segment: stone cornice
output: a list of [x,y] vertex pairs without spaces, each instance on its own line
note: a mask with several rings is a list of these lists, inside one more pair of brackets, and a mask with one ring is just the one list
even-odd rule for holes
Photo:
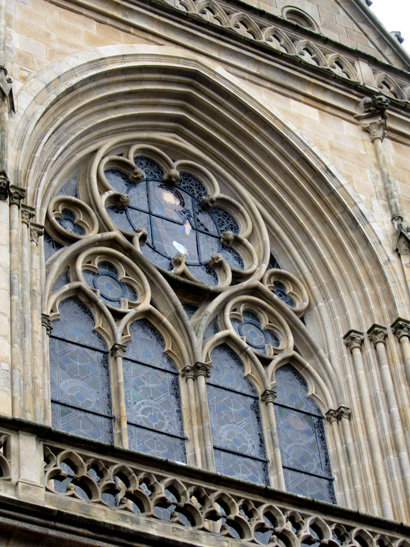
[[[171,42],[208,55],[215,55],[215,39],[226,45],[227,49],[226,54],[218,45],[218,60],[223,63],[236,64],[229,51],[239,46],[242,54],[246,56],[258,54],[258,62],[274,62],[280,64],[289,64],[303,77],[301,73],[304,69],[311,79],[314,74],[328,86],[333,80],[337,83],[343,83],[356,91],[362,87],[365,94],[384,93],[391,98],[394,106],[405,106],[407,110],[410,105],[410,74],[398,68],[381,61],[366,53],[353,49],[319,34],[234,0],[217,1],[218,5],[228,4],[238,10],[222,25],[209,21],[199,13],[191,13],[171,5],[165,0],[124,0],[123,11],[115,11],[111,0],[101,0],[97,3],[89,0],[48,0],[53,3],[71,10],[85,12],[95,20],[108,19],[116,27],[129,32],[135,27],[154,36],[165,37]],[[246,10],[247,21],[251,21],[252,35],[246,36],[231,20],[234,15],[237,23],[239,6],[241,14]],[[238,67],[246,67],[246,64],[239,63]],[[202,30],[198,41],[198,29]],[[158,28],[158,17],[161,23]]]

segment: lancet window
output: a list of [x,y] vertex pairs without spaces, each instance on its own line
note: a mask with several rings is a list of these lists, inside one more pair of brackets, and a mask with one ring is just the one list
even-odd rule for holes
[[[217,180],[211,171],[181,150],[182,159],[174,161],[158,146],[125,142],[103,146],[97,153],[76,167],[48,204],[44,249],[47,276],[45,313],[54,325],[49,339],[52,424],[57,429],[145,453],[203,467],[244,480],[280,487],[284,483],[289,491],[334,502],[333,485],[321,411],[309,396],[305,379],[289,364],[295,358],[294,327],[308,306],[308,296],[302,284],[271,257],[266,229],[258,212],[235,181]],[[246,281],[252,282],[252,290],[247,289]]]

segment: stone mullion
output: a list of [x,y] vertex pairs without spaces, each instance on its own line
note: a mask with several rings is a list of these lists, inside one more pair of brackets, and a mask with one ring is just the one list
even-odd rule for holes
[[31,283],[30,273],[31,267],[30,223],[34,215],[34,211],[32,207],[22,204],[21,207],[22,229],[21,238],[21,253],[22,297],[22,306],[23,340],[23,353],[22,357],[23,371],[23,414],[25,419],[34,419],[34,390],[33,379],[32,356],[33,346],[32,342],[31,305],[31,295],[30,291]]
[[212,471],[215,471],[215,464],[212,439],[210,418],[206,384],[206,378],[208,378],[210,374],[209,370],[211,366],[203,363],[196,363],[194,366],[198,399],[200,408],[202,429],[204,438],[205,464],[206,468]]
[[49,337],[52,331],[52,323],[49,316],[45,314],[41,314],[42,335],[41,339],[42,345],[42,359],[43,369],[42,378],[43,392],[43,419],[45,424],[51,425],[52,421],[51,414],[51,405],[50,382],[49,344]]
[[379,442],[379,438],[370,396],[368,381],[366,376],[361,347],[363,343],[364,337],[362,333],[351,330],[344,337],[345,343],[349,348],[351,352],[359,390],[363,420],[367,431],[367,435],[372,455],[373,467],[376,479],[376,485],[378,496],[378,506],[375,508],[377,513],[381,512],[384,517],[392,519],[394,518],[390,496],[387,483],[381,447]]
[[202,467],[201,442],[200,442],[198,418],[198,403],[195,385],[195,367],[188,365],[181,372],[182,377],[185,378],[187,387],[188,395],[189,419],[192,432],[194,456],[195,456],[195,465],[198,467]]
[[43,380],[41,374],[42,353],[41,318],[41,296],[42,292],[40,283],[41,253],[38,245],[40,236],[44,234],[44,228],[37,224],[31,222],[30,229],[31,253],[31,303],[32,307],[31,312],[32,334],[32,355],[34,403],[34,418],[36,422],[42,422],[44,419],[44,391]]
[[20,214],[20,202],[23,198],[25,194],[25,190],[15,186],[11,186],[9,198],[10,208],[10,274],[10,291],[11,321],[10,326],[11,348],[11,373],[12,395],[12,412],[14,417],[23,417],[22,384],[22,336],[21,297],[20,248],[20,228],[19,224]]
[[[373,342],[375,348],[385,394],[388,404],[391,429],[392,429],[398,455],[402,478],[405,488],[405,499],[410,499],[410,463],[405,440],[398,403],[390,370],[385,341],[387,334],[387,329],[374,324],[368,332],[369,339]],[[401,485],[398,485],[399,490]]]
[[116,343],[111,347],[110,352],[111,357],[115,359],[115,366],[116,380],[115,384],[116,394],[116,398],[118,398],[118,414],[116,409],[114,409],[114,414],[118,419],[120,427],[120,432],[121,444],[123,448],[129,448],[128,435],[128,430],[125,395],[125,388],[123,366],[123,356],[126,350],[126,346]]
[[274,475],[276,484],[272,484],[273,487],[282,490],[286,490],[286,488],[283,470],[279,441],[277,430],[276,418],[274,408],[274,401],[276,397],[276,392],[272,390],[265,390],[260,397],[261,402],[265,404],[269,423],[270,436],[273,448],[274,462]]

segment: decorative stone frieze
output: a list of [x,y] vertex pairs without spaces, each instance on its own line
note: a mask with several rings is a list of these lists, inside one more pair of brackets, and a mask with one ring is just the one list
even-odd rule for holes
[[359,331],[352,329],[343,337],[344,342],[347,347],[352,351],[357,348],[359,348],[360,349],[363,343],[364,339],[364,334]]

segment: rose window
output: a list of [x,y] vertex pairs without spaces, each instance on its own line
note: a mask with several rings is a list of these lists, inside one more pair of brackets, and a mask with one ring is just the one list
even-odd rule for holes
[[283,283],[279,281],[275,281],[274,284],[273,293],[284,302],[292,308],[296,308],[296,303],[295,301],[287,292],[286,286]]

